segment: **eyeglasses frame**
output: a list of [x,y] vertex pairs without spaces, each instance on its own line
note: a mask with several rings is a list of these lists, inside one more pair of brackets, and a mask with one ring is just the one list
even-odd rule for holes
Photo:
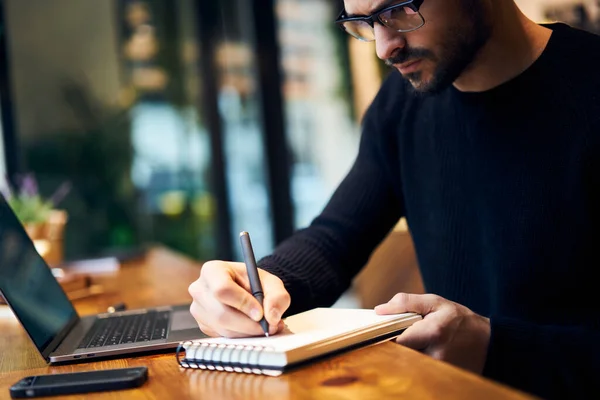
[[[367,41],[373,41],[374,39],[370,40],[358,37],[352,34],[346,30],[343,24],[346,22],[357,21],[363,21],[369,24],[374,29],[375,21],[387,28],[393,29],[398,32],[409,32],[414,31],[422,27],[425,23],[425,19],[419,10],[425,0],[409,0],[393,5],[389,6],[377,11],[370,15],[366,16],[349,17],[345,16],[346,11],[342,9],[335,22],[342,30],[358,40]],[[412,9],[417,12],[423,21],[421,25],[416,28],[405,30],[398,30],[385,24],[380,18],[380,14],[395,8],[404,7],[410,5]]]

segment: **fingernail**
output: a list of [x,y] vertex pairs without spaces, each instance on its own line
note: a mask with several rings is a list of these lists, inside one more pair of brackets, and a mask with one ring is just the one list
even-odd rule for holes
[[271,322],[272,321],[277,321],[280,319],[281,315],[278,309],[272,308],[269,313]]
[[252,309],[250,312],[250,316],[253,320],[258,321],[260,321],[261,317],[262,317],[261,312],[257,309]]

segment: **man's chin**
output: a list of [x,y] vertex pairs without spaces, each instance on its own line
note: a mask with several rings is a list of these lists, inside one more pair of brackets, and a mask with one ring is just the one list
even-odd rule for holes
[[407,80],[408,80],[412,87],[416,93],[426,94],[430,92],[430,80],[424,78],[422,72],[417,72],[405,74],[402,76]]
[[446,89],[449,85],[441,82],[433,77],[424,78],[422,71],[412,73],[404,74],[403,77],[409,81],[413,89],[415,94],[424,95],[432,95],[437,94],[441,92]]

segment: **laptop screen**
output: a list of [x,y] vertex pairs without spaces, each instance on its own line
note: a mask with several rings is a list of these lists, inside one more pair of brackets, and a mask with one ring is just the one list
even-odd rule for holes
[[0,290],[18,318],[41,353],[45,353],[46,348],[54,338],[66,328],[77,316],[75,309],[52,274],[51,270],[36,250],[32,242],[3,196],[0,195]]

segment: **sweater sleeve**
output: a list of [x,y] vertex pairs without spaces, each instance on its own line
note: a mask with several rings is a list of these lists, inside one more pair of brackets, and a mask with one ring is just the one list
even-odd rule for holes
[[348,174],[335,191],[324,209],[307,228],[300,230],[276,247],[273,253],[259,261],[258,266],[281,278],[291,297],[291,304],[285,315],[289,315],[315,307],[332,305],[350,285],[353,278],[367,262],[370,254],[401,217],[403,208],[399,187],[399,176],[392,176],[390,160],[395,154],[387,139],[389,130],[381,128],[375,101],[365,116],[358,155]]
[[487,360],[484,372],[485,376],[542,396],[547,399],[560,398],[588,398],[600,388],[600,381],[597,374],[600,369],[600,331],[596,327],[535,325],[537,324],[501,317],[491,317],[492,331]]

